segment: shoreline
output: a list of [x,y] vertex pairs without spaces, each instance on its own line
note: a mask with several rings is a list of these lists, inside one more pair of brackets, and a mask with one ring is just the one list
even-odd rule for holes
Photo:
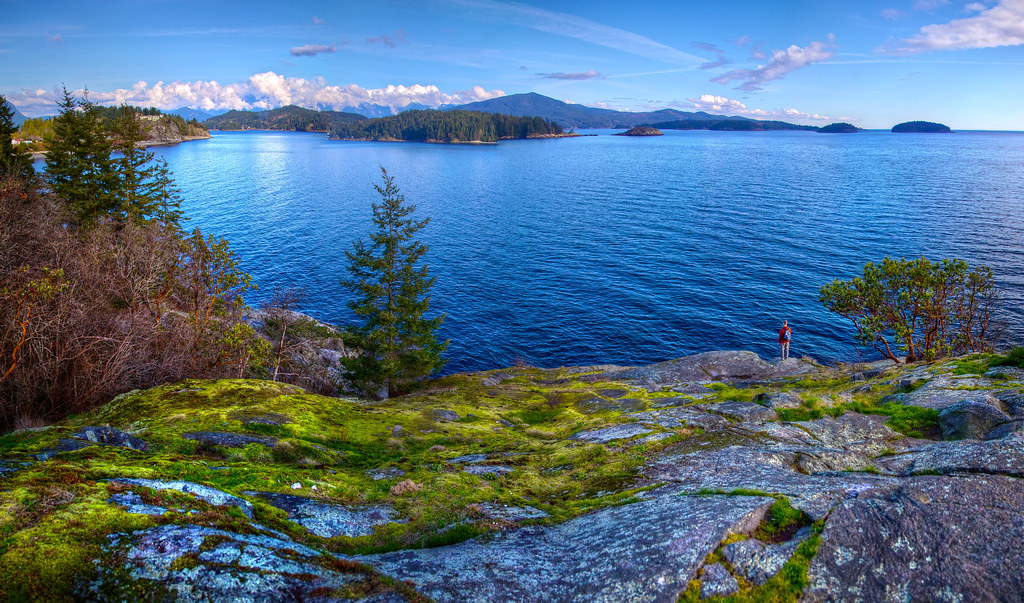
[[[206,136],[186,136],[177,141],[158,140],[150,141],[143,141],[138,144],[136,148],[144,148],[162,146],[172,146],[186,142],[198,140],[207,140],[213,137],[208,135]],[[31,152],[30,155],[32,161],[40,160],[45,158],[46,150],[42,151]]]
[[434,139],[418,140],[408,140],[393,138],[354,138],[328,137],[328,140],[337,141],[366,142],[405,143],[441,144],[462,145],[496,145],[503,141],[510,140],[537,140],[582,137],[595,135],[585,135],[573,133],[532,135],[523,138],[513,137],[502,137],[495,141],[482,141],[478,140],[470,141],[446,141]]

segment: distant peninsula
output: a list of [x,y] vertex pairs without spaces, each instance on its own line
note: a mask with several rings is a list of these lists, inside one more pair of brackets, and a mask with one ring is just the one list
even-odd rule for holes
[[572,137],[578,134],[565,132],[557,123],[538,117],[522,117],[472,111],[409,110],[396,115],[337,125],[330,132],[330,138],[340,140],[395,142],[399,141],[460,144],[496,143],[501,140]]
[[892,127],[891,131],[894,133],[952,133],[951,129],[947,126],[939,123],[924,121],[910,121],[898,124]]
[[857,133],[861,131],[860,129],[853,125],[845,122],[836,122],[822,127],[818,129],[818,133]]
[[662,131],[656,128],[647,126],[636,126],[628,130],[614,135],[619,136],[632,136],[636,137],[655,136],[661,136],[665,134]]
[[652,127],[664,130],[700,130],[723,131],[768,131],[791,130],[818,131],[817,126],[804,126],[781,121],[726,118],[727,119],[712,119],[700,120],[692,119],[648,124]]

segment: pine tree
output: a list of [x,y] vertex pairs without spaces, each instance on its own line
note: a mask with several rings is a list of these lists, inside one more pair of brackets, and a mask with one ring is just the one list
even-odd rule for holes
[[116,161],[118,180],[118,193],[120,204],[118,212],[123,219],[139,222],[154,220],[177,228],[181,217],[179,192],[173,181],[165,159],[155,160],[155,154],[137,146],[145,138],[142,126],[133,107],[122,106],[117,117],[112,123],[112,133],[114,137],[114,149],[123,156]]
[[413,238],[430,220],[415,220],[410,217],[416,205],[408,204],[382,166],[383,186],[373,185],[382,199],[371,206],[376,232],[370,235],[370,244],[356,240],[353,251],[346,252],[351,279],[340,281],[356,295],[348,305],[363,323],[348,330],[363,353],[344,362],[351,381],[366,392],[374,394],[386,388],[388,397],[396,396],[411,383],[438,371],[445,362],[441,355],[449,343],[437,341],[436,332],[445,316],[427,318],[431,290],[435,279],[428,276],[428,267],[420,262],[428,248]]
[[13,109],[2,95],[0,95],[0,176],[11,176],[21,178],[30,178],[34,173],[31,156],[19,147],[14,146],[12,140],[18,129],[13,120],[14,114]]
[[69,206],[79,226],[88,225],[100,217],[115,212],[120,205],[117,197],[118,179],[115,165],[111,157],[111,145],[96,106],[88,101],[87,94],[79,101],[64,87],[62,100],[58,102],[60,113],[53,121],[53,134],[46,139],[46,179],[52,192]]

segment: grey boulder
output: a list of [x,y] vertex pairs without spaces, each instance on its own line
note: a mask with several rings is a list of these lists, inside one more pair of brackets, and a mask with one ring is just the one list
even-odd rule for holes
[[1010,420],[1008,415],[989,403],[976,400],[963,400],[942,410],[939,419],[943,440],[982,439],[997,426]]

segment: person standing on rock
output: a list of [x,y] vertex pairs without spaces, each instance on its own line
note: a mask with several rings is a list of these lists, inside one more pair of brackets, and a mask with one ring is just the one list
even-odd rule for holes
[[786,361],[789,356],[789,346],[791,339],[791,330],[788,325],[788,321],[784,320],[779,332],[778,339],[781,350],[781,360]]

